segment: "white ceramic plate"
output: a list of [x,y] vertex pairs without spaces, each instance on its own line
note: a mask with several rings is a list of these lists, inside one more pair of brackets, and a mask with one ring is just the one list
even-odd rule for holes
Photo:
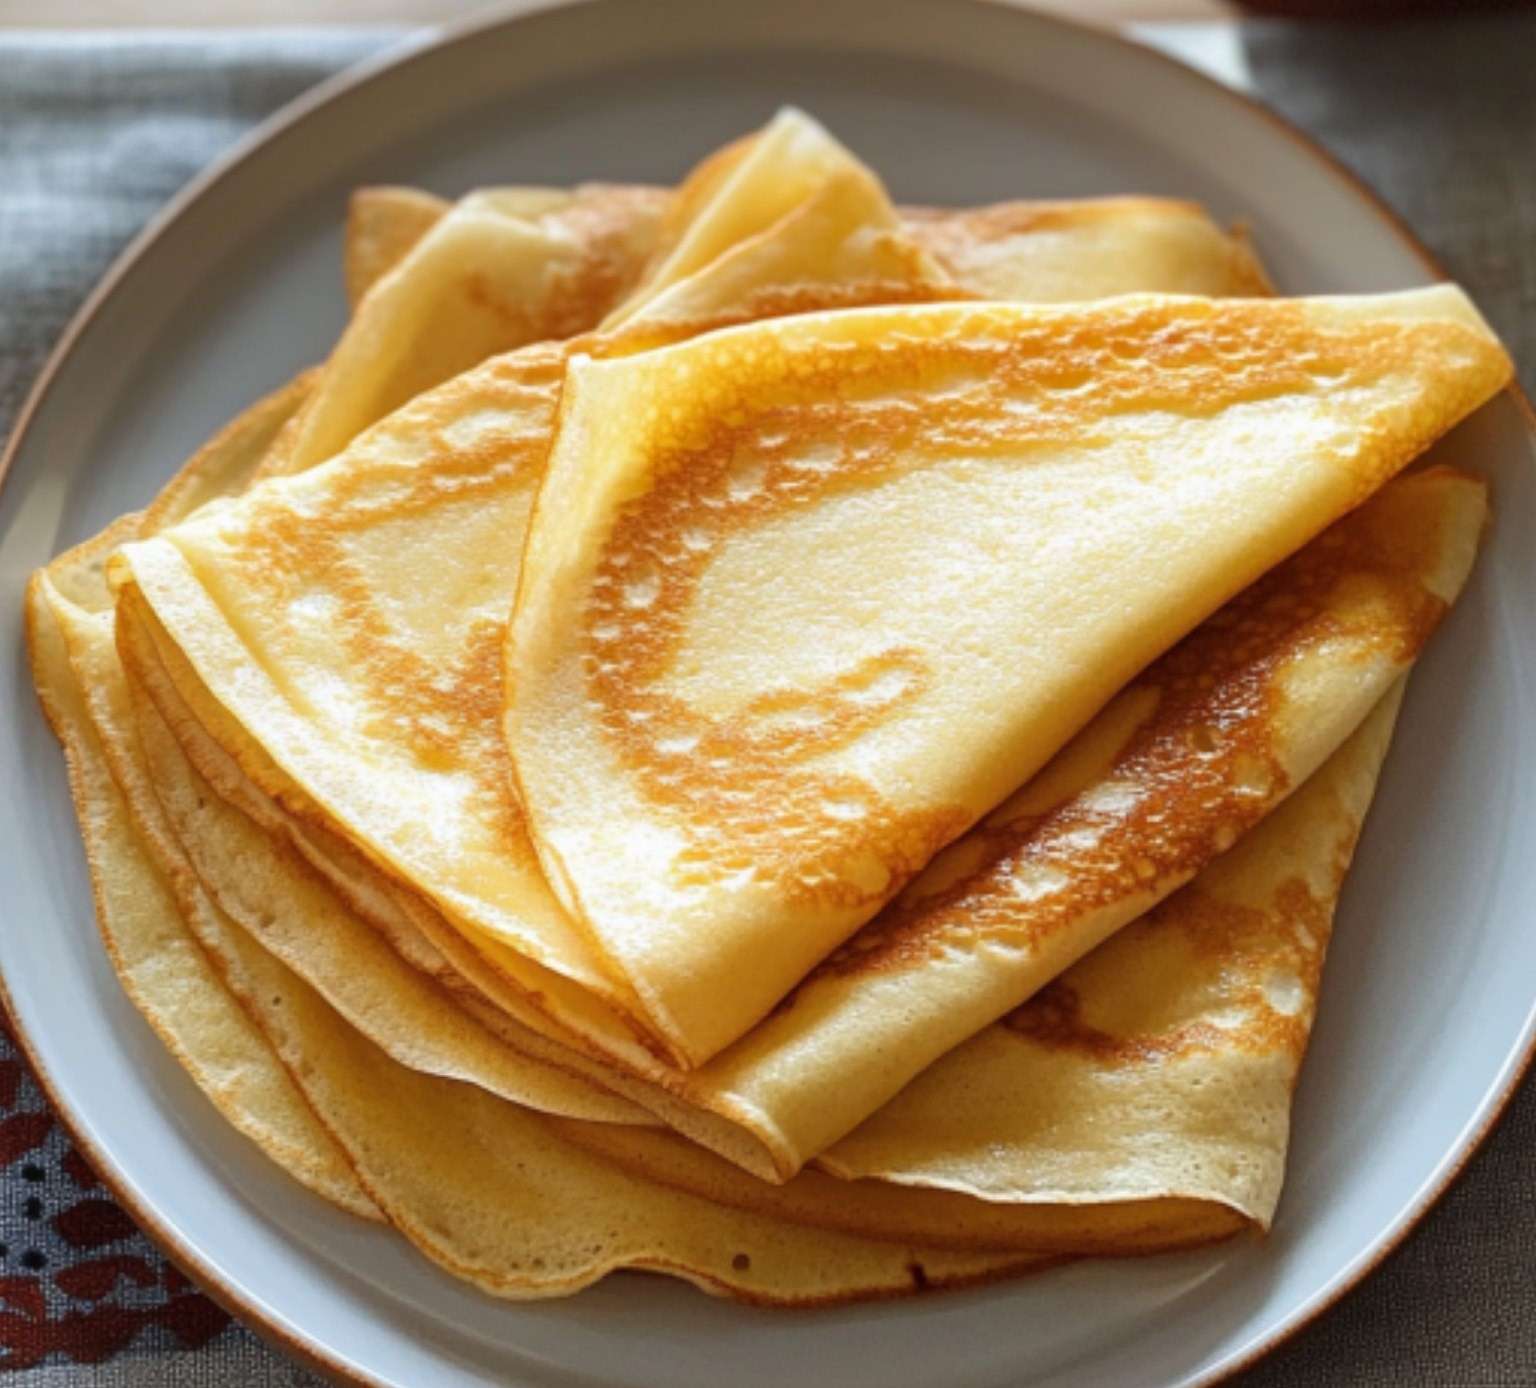
[[1346,895],[1300,1099],[1287,1194],[1272,1238],[1174,1258],[1081,1266],[973,1293],[807,1314],[772,1314],[716,1302],[665,1279],[622,1276],[567,1302],[502,1305],[452,1282],[391,1235],[336,1214],[289,1183],[218,1119],[123,998],[99,948],[59,756],[36,709],[24,662],[20,592],[30,569],[150,495],[199,440],[251,399],[323,355],[343,320],[338,233],[346,190],[363,181],[415,182],[452,194],[477,183],[676,178],[696,157],[792,100],[819,115],[888,178],[899,198],[934,203],[1126,191],[1185,194],[1252,223],[1281,287],[1291,292],[1376,291],[1435,278],[1421,252],[1365,192],[1274,118],[1186,69],[1115,39],[977,0],[595,1],[501,18],[341,80],[284,115],[176,205],[116,268],[69,336],[27,418],[0,501],[0,884],[0,961],[15,1016],[58,1104],[118,1192],[167,1246],[249,1319],[350,1379],[388,1384],[839,1385],[1188,1385],[1209,1383],[1250,1359],[1363,1275],[1445,1187],[1505,1100],[1530,1052],[1536,984],[1536,860],[1523,846],[1536,834],[1536,634],[1524,605],[1536,587],[1536,489],[1531,430],[1513,396],[1487,407],[1441,453],[1494,477],[1499,518],[1474,583],[1417,673],[1395,749]]

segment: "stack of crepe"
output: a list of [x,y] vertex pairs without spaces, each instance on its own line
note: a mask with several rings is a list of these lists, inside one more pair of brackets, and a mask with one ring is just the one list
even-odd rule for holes
[[28,601],[36,682],[66,751],[106,947],[132,999],[221,1112],[313,1192],[396,1229],[449,1271],[504,1297],[565,1294],[620,1268],[653,1268],[758,1303],[803,1303],[967,1283],[1066,1257],[1157,1252],[1269,1227],[1334,910],[1412,665],[1467,578],[1488,512],[1482,483],[1441,466],[1397,474],[1509,380],[1508,359],[1454,286],[1358,298],[1278,299],[1248,246],[1191,204],[1145,197],[948,210],[896,208],[876,176],[811,119],[790,111],[703,162],[676,190],[603,185],[475,192],[451,205],[410,189],[366,189],[354,198],[345,265],[354,314],[329,360],[232,422],[150,504],[37,574]]

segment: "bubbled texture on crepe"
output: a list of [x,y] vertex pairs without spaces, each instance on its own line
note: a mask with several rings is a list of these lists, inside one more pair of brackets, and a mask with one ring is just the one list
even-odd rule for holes
[[1225,1203],[1267,1228],[1282,1182],[1292,1094],[1315,1011],[1321,971],[1337,900],[1391,734],[1401,694],[1399,685],[1353,737],[1285,804],[1188,886],[1084,959],[1013,1014],[938,1062],[821,1160],[845,1179],[864,1176],[960,1191],[995,1201],[1070,1203],[1175,1195]]
[[[499,728],[498,653],[517,575],[519,541],[554,417],[569,342],[530,348],[491,361],[427,394],[368,431],[331,464],[261,487],[241,505],[202,515],[163,542],[130,551],[120,565],[129,615],[141,592],[166,640],[161,660],[174,680],[186,663],[181,697],[262,789],[325,830],[335,830],[469,936],[491,964],[553,1016],[614,1054],[665,1048],[643,1012],[550,897],[522,828]],[[797,146],[814,168],[803,203],[658,297],[620,331],[586,341],[591,350],[630,352],[657,333],[673,338],[734,321],[757,288],[763,311],[825,291],[836,302],[882,299],[903,267],[922,267],[922,256],[903,253],[879,184],[823,132],[804,130]],[[758,182],[737,179],[737,192],[751,198]]]
[[1035,778],[932,862],[901,895],[824,962],[748,1035],[685,1079],[683,1092],[699,1103],[733,1108],[763,1138],[784,1176],[846,1132],[942,1055],[1018,1004],[1117,929],[1149,909],[1250,831],[1347,739],[1406,672],[1467,578],[1488,513],[1484,486],[1444,468],[1399,479],[1228,604],[1131,684]]
[[564,905],[582,918],[678,1051],[698,1064],[745,1031],[940,848],[1033,772],[1139,668],[1262,572],[1361,500],[1508,379],[1508,360],[1458,292],[1449,288],[1375,299],[1278,302],[1135,298],[1067,309],[956,305],[809,315],[753,325],[615,362],[574,361],[528,547],[509,649],[508,738],[542,863]]

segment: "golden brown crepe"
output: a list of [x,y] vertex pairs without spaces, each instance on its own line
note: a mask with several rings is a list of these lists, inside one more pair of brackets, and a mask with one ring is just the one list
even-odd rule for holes
[[1273,288],[1243,234],[1222,232],[1198,204],[1174,199],[1143,197],[1108,197],[1073,201],[1016,201],[960,211],[902,208],[906,228],[956,282],[983,298],[1035,302],[1075,302],[1149,290],[1216,297],[1246,297],[1270,294]]
[[[1212,300],[1143,296],[1070,307],[953,304],[777,318],[618,360],[572,359],[526,548],[506,657],[507,741],[539,861],[555,894],[641,1006],[640,1021],[685,1066],[698,1066],[760,1021],[798,980],[891,898],[935,853],[1030,776],[1137,671],[1216,608],[1364,498],[1508,380],[1509,361],[1459,289],[1444,287],[1376,298]],[[176,611],[195,573],[204,586],[220,582],[219,556],[185,547],[157,573],[131,552],[140,588],[189,652],[213,614]],[[207,679],[228,656],[195,655]]]
[[[476,1044],[466,1043],[459,1061],[482,1089],[435,1079],[413,1092],[419,1069],[433,1069],[431,1019],[407,1012],[403,1039],[427,1046],[404,1069],[374,1050],[204,896],[154,795],[176,786],[136,744],[103,625],[111,621],[101,557],[126,539],[247,478],[303,393],[301,383],[253,406],[194,459],[142,516],[129,516],[38,574],[29,594],[29,627],[38,692],[67,752],[107,950],[130,995],[189,1074],[228,1118],[291,1175],[340,1207],[374,1220],[385,1217],[355,1176],[346,1149],[387,1196],[392,1218],[437,1261],[498,1295],[537,1296],[568,1292],[618,1266],[657,1267],[689,1278],[713,1291],[774,1304],[813,1303],[955,1285],[1044,1265],[1018,1248],[989,1253],[977,1242],[832,1238],[653,1187],[563,1144],[518,1107],[485,1096],[495,1085],[475,1073]],[[338,1147],[278,1060],[252,1016],[305,1027],[323,1043],[297,1061],[309,1092],[360,1146]],[[261,877],[284,864],[260,862],[263,849],[248,842],[237,876],[261,898]],[[353,941],[352,965],[389,974],[376,952]],[[310,940],[347,927],[324,915],[311,921]],[[363,1092],[364,1110],[337,1110],[334,1097]],[[279,922],[260,922],[264,944],[281,949]],[[187,839],[207,852],[205,825]],[[942,1196],[951,1208],[975,1203]]]
[[[755,1032],[692,1075],[643,1062],[631,1066],[649,1085],[592,1066],[565,1046],[540,1045],[525,1027],[510,1037],[515,1048],[607,1081],[691,1135],[770,1179],[782,1179],[876,1108],[924,1065],[1004,1011],[1112,930],[1162,897],[1267,811],[1343,739],[1410,662],[1466,574],[1485,512],[1481,487],[1443,470],[1397,483],[1220,614],[1121,697],[1024,793],[1023,806],[1056,811],[1023,840],[1003,827],[1016,805],[951,849],[896,903]],[[1014,928],[1042,940],[1027,949],[965,948],[974,935],[967,912],[997,918],[991,898],[1027,911]],[[1013,858],[1029,852],[1066,859],[1040,878],[1076,888],[1018,903]],[[1106,848],[1149,865],[1149,877],[1117,880],[1115,856],[1079,856],[1085,827],[1105,835]],[[900,933],[912,968],[855,969],[885,936]],[[1204,728],[1202,756],[1191,761],[1185,740],[1191,723]],[[487,984],[463,950],[448,957],[471,981]],[[1237,766],[1244,773],[1225,796],[1199,804]],[[1177,819],[1183,834],[1154,833],[1161,819]],[[1149,794],[1162,813],[1149,819],[1137,792]],[[537,1015],[510,1002],[515,1015],[532,1024]],[[433,940],[448,949],[452,934],[438,931]]]
[[[1235,298],[1272,293],[1272,287],[1243,232],[1225,233],[1198,204],[1176,199],[1122,196],[1071,200],[1018,200],[969,209],[898,207],[905,233],[925,249],[965,296],[1038,302],[1068,302],[1147,290]],[[451,204],[419,189],[386,186],[359,189],[350,200],[346,244],[348,294],[355,304],[446,212]]]
[[760,1140],[780,1180],[836,1141],[949,1051],[1019,1004],[1122,926],[1147,911],[1251,830],[1338,748],[1401,679],[1469,575],[1487,513],[1483,484],[1444,468],[1398,480],[1238,597],[1133,682],[1039,774],[988,818],[933,860],[903,894],[818,968],[745,1037],[673,1087],[702,1108],[732,1116]]
[[344,236],[343,257],[344,279],[348,300],[354,310],[374,284],[397,265],[450,208],[450,202],[424,190],[403,186],[386,185],[355,190],[349,199]]
[[[331,464],[267,482],[238,505],[207,509],[175,533],[122,556],[123,612],[147,654],[144,678],[171,723],[190,739],[200,727],[288,817],[294,844],[365,912],[377,917],[381,870],[409,895],[398,909],[435,917],[495,954],[496,966],[545,1014],[642,1063],[655,1047],[640,1010],[551,898],[523,833],[497,724],[499,648],[517,574],[516,551],[537,482],[571,345],[547,344],[492,360],[417,399],[363,434]],[[821,172],[806,196],[773,226],[731,247],[694,277],[651,291],[651,307],[587,347],[615,353],[793,303],[880,301],[904,267],[918,276],[903,292],[943,294],[920,254],[904,250],[878,183],[840,145],[802,119],[797,146]],[[255,624],[235,617],[187,570],[186,556],[205,547],[218,592],[240,603],[256,598]],[[181,631],[171,588],[192,604],[182,612],[213,644]],[[256,692],[264,711],[226,702],[235,684]],[[198,770],[219,789],[222,778],[207,749]],[[364,862],[337,865],[336,838]],[[230,678],[229,686],[206,664],[211,657]]]
[[863,1239],[756,1214],[646,1181],[560,1137],[548,1121],[473,1087],[401,1067],[347,1026],[303,983],[259,949],[241,955],[231,939],[225,976],[259,1021],[311,1104],[356,1168],[359,1179],[398,1230],[440,1267],[493,1295],[521,1299],[569,1294],[619,1268],[646,1269],[683,1277],[710,1292],[768,1305],[809,1305],[963,1285],[1041,1267],[1040,1257],[1017,1251],[952,1251],[911,1240]]
[[[394,1225],[445,1268],[501,1296],[561,1295],[620,1267],[656,1267],[743,1298],[794,1304],[963,1283],[1063,1256],[1184,1248],[1271,1220],[1332,911],[1412,661],[1464,581],[1487,510],[1481,485],[1442,469],[1375,488],[1507,377],[1505,358],[1458,292],[1249,305],[1149,296],[1055,309],[958,303],[977,294],[1052,302],[1146,288],[1262,297],[1269,288],[1249,249],[1190,205],[1148,198],[897,213],[876,178],[809,118],[792,111],[704,163],[679,189],[489,189],[453,204],[397,189],[355,203],[346,262],[359,313],[327,367],[241,420],[157,502],[33,584],[38,681],[70,752],[104,920],[130,990],[229,1116],[316,1190]],[[938,850],[1025,777],[1001,809]],[[513,771],[533,790],[534,842]]]
[[[41,690],[69,749],[105,934],[124,984],[191,1075],[230,1120],[289,1172],[340,1207],[373,1219],[384,1217],[347,1161],[383,1196],[391,1220],[447,1269],[498,1295],[523,1297],[567,1293],[618,1266],[652,1267],[687,1277],[709,1290],[769,1303],[819,1302],[961,1284],[1040,1265],[1040,1259],[1017,1252],[973,1252],[823,1235],[655,1187],[563,1144],[522,1110],[474,1088],[401,1067],[349,1029],[322,1001],[215,910],[201,913],[202,939],[215,947],[211,964],[186,926],[94,744],[90,722],[44,603],[34,647]],[[310,1042],[298,1066],[305,1091],[350,1140],[338,1148],[251,1021],[251,1011]]]
[[33,676],[45,714],[65,751],[71,790],[83,837],[99,928],[110,960],[135,1006],[226,1119],[305,1186],[351,1212],[377,1220],[380,1215],[243,1010],[224,992],[213,966],[180,923],[171,886],[145,855],[86,709],[84,691],[70,664],[65,636],[54,610],[60,602],[81,613],[110,613],[111,603],[102,564],[116,545],[176,519],[212,494],[242,486],[307,393],[304,378],[253,405],[211,441],[178,473],[143,514],[125,516],[97,537],[59,556],[33,577],[27,592],[27,631]]
[[[125,639],[140,638],[142,672],[205,779],[289,842],[408,958],[449,988],[469,982],[504,1015],[499,1032],[515,1049],[597,1078],[753,1170],[781,1179],[887,1097],[895,1064],[881,1081],[832,1085],[839,1102],[791,1102],[787,1084],[766,1099],[759,1089],[782,1035],[749,1060],[722,1056],[721,1067],[690,1081],[658,1055],[622,986],[583,956],[590,942],[569,930],[535,870],[527,850],[500,830],[521,811],[506,795],[506,771],[491,705],[466,696],[485,683],[480,642],[495,643],[514,572],[503,556],[522,522],[544,432],[560,382],[560,352],[542,348],[490,364],[421,399],[359,440],[347,457],[313,475],[266,489],[245,514],[210,513],[191,527],[242,614],[226,668],[230,680],[249,686],[266,669],[292,668],[302,685],[294,714],[319,720],[307,734],[295,734],[280,703],[258,713],[267,730],[259,740],[217,698],[134,584],[124,593]],[[870,267],[895,254],[878,184],[846,157],[838,174],[769,232],[743,242],[694,279],[654,296],[650,312],[685,301],[737,312],[747,266],[764,266],[758,284],[824,281],[846,294],[846,251],[828,211],[839,207],[850,229],[872,218],[883,231],[867,243]],[[373,845],[315,795],[313,770],[293,776],[294,756],[312,751],[329,785],[354,798],[358,817],[398,814],[395,844],[413,856],[383,874]],[[498,880],[508,883],[511,925],[524,928],[531,908],[554,939],[588,974],[573,981],[522,943],[485,927]],[[439,552],[465,560],[446,569],[481,586],[461,590],[422,582]],[[421,790],[426,772],[454,796],[470,790],[463,812],[445,818],[443,794]],[[266,627],[274,639],[253,671],[244,642]],[[400,792],[375,797],[382,765],[398,767]],[[912,1054],[936,1054],[959,1038],[941,1031]],[[298,625],[285,597],[307,590],[323,600],[303,602]],[[635,315],[626,334],[648,333],[647,315]],[[486,442],[507,461],[488,470]],[[233,906],[238,894],[227,884],[214,894]],[[460,418],[475,420],[480,436],[455,428]],[[357,717],[337,700],[349,686]],[[283,747],[286,767],[264,749]]]
[[372,284],[340,339],[311,398],[286,443],[282,470],[300,471],[336,453],[367,427],[416,395],[494,355],[536,341],[571,336],[592,327],[628,292],[650,253],[668,195],[653,188],[589,185],[572,190],[506,189],[470,194],[437,219],[388,272]]
[[[578,1123],[559,1123],[561,1134],[651,1179],[760,1213],[865,1235],[907,1228],[926,1215],[950,1225],[929,1237],[1000,1239],[1005,1229],[1040,1252],[1128,1251],[1197,1241],[1226,1215],[1268,1228],[1281,1189],[1293,1088],[1309,1034],[1336,901],[1389,741],[1403,687],[1399,682],[1342,747],[1281,807],[1188,885],[1055,980],[1022,1007],[941,1059],[818,1163],[828,1172],[807,1170],[783,1187],[768,1186],[672,1134]],[[925,1200],[948,1191],[979,1196],[978,1204],[926,1207]],[[1146,1226],[1135,1238],[1125,1225],[1140,1216]]]

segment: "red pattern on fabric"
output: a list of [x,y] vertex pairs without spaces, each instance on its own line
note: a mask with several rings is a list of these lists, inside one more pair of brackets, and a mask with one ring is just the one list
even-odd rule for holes
[[124,1350],[144,1331],[158,1328],[181,1350],[205,1346],[231,1324],[231,1318],[154,1249],[108,1193],[85,1159],[64,1137],[21,1057],[11,1048],[9,1024],[0,1011],[0,1255],[0,1373],[34,1367],[48,1361],[99,1365]]
[[155,1270],[145,1258],[134,1255],[113,1255],[87,1261],[59,1271],[54,1277],[54,1285],[73,1298],[94,1301],[100,1300],[117,1289],[120,1279],[126,1279],[138,1288],[156,1285],[157,1277]]
[[101,1187],[101,1183],[94,1171],[74,1147],[70,1147],[61,1164],[61,1168],[75,1186],[83,1190],[93,1190]]
[[137,1228],[119,1206],[106,1198],[89,1198],[77,1202],[53,1218],[52,1226],[68,1244],[77,1248],[96,1248],[136,1235]]
[[40,1146],[48,1136],[53,1124],[52,1116],[45,1111],[12,1114],[0,1122],[0,1165],[8,1165],[16,1159]]

